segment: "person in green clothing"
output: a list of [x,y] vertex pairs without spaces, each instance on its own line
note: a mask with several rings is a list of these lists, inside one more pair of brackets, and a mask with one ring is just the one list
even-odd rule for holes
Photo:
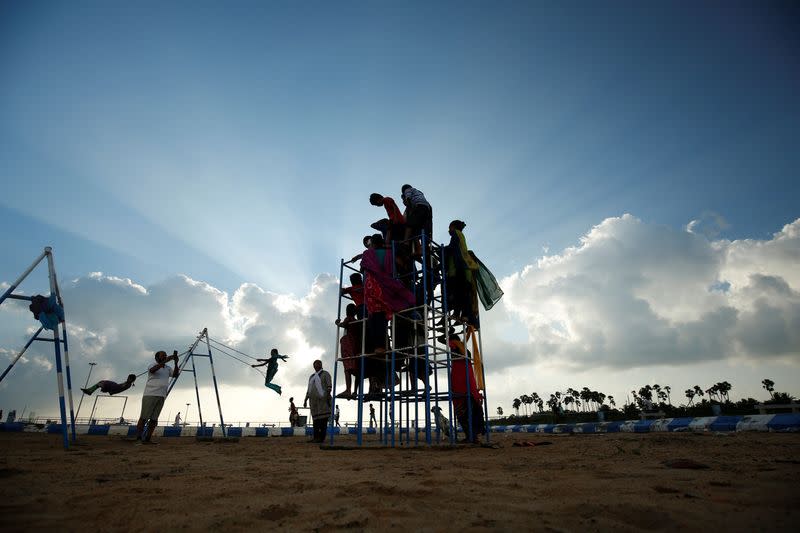
[[275,391],[281,396],[281,386],[271,383],[271,382],[278,370],[278,359],[285,361],[288,360],[289,356],[280,354],[276,348],[271,349],[271,356],[267,359],[256,359],[262,363],[256,364],[250,366],[254,368],[267,365],[267,370],[265,378],[265,386]]

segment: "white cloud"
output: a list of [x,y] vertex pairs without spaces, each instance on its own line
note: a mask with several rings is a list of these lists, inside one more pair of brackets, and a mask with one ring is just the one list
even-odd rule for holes
[[800,361],[800,275],[796,266],[800,263],[800,219],[786,226],[769,240],[713,241],[691,231],[684,232],[645,223],[630,215],[604,220],[580,239],[579,245],[564,250],[561,254],[546,257],[502,281],[506,296],[503,301],[511,315],[520,318],[528,329],[530,362],[549,360],[582,367],[631,367],[730,358],[780,357],[795,362]]
[[[507,402],[502,396],[544,386],[562,389],[576,376],[603,378],[614,386],[625,381],[618,372],[641,368],[638,376],[713,361],[718,365],[774,365],[778,361],[796,368],[800,352],[800,219],[765,240],[710,240],[703,234],[645,223],[630,215],[606,219],[586,233],[576,246],[540,258],[501,282],[507,296],[482,318],[484,351],[492,402]],[[275,346],[292,358],[281,366],[275,381],[285,389],[282,397],[264,388],[262,375],[214,350],[215,368],[228,418],[269,421],[283,420],[289,395],[302,402],[312,361],[321,357],[330,370],[334,341],[338,280],[328,273],[317,276],[303,296],[276,293],[245,282],[231,294],[182,274],[145,287],[135,281],[95,272],[66,283],[62,288],[67,314],[74,390],[83,385],[89,362],[96,362],[91,379],[123,379],[128,373],[145,371],[157,349],[184,351],[205,326],[213,338],[258,358]],[[0,408],[28,402],[33,409],[53,415],[56,406],[51,343],[34,343],[0,388]],[[10,361],[36,328],[28,310],[16,300],[0,307],[0,356]],[[192,375],[183,376],[164,409],[174,413],[191,403],[196,414]],[[208,366],[199,360],[198,375],[206,413],[215,411]],[[133,398],[126,417],[136,418],[137,401]],[[350,405],[343,407],[345,418],[354,417]],[[614,368],[614,373],[591,372],[600,368]],[[141,382],[130,395],[138,397],[143,387]],[[622,399],[625,388],[610,392]]]

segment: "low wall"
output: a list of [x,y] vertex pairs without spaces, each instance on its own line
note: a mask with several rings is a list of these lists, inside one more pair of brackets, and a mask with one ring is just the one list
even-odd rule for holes
[[[563,424],[545,424],[490,426],[491,433],[612,433],[616,432],[637,433],[694,431],[753,431],[800,432],[800,414],[792,413],[740,416],[717,416],[694,418],[669,418],[648,420]],[[232,437],[269,437],[310,436],[313,428],[247,427],[228,427],[226,435]],[[197,436],[222,437],[223,433],[220,427],[199,428],[195,426],[178,427],[168,426],[158,426],[154,432],[157,437],[193,437]],[[112,435],[134,437],[136,430],[134,425],[76,425],[76,435]],[[15,423],[0,423],[0,431],[62,433],[61,424],[51,424],[40,427],[15,421]],[[334,428],[334,434],[358,434],[357,427]],[[362,428],[362,434],[376,434],[376,428]],[[409,431],[405,428],[401,428],[403,434]]]

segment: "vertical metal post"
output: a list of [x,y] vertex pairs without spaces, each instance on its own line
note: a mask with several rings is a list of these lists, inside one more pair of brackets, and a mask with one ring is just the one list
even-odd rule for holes
[[472,371],[472,359],[470,351],[467,348],[467,330],[466,326],[462,326],[462,338],[464,339],[465,363],[465,369],[466,391],[465,397],[467,410],[467,427],[463,428],[466,436],[471,443],[474,439],[472,417],[472,394],[469,377]]
[[67,332],[65,323],[61,323],[62,329],[64,348],[64,357],[66,373],[67,388],[69,404],[69,408],[72,431],[72,441],[76,442],[76,432],[75,425],[76,415],[73,409],[73,400],[71,382],[71,377],[69,361],[69,353]]
[[[88,384],[93,368],[97,363],[93,362],[90,362],[89,365],[90,365],[90,369],[86,379],[84,389],[88,387]],[[78,407],[75,416],[77,420],[81,408],[83,399],[85,395],[82,390],[82,392],[81,396]]]
[[[65,321],[61,325],[63,334],[64,350],[64,369],[66,374],[67,394],[72,434],[72,441],[76,442],[75,421],[71,383],[71,377],[69,361],[68,347]],[[45,252],[48,262],[48,268],[50,283],[51,295],[55,295],[57,303],[63,308],[63,301],[61,297],[57,279],[52,251],[51,247],[46,247]],[[59,326],[57,323],[54,332],[54,337],[56,345],[56,353],[60,351],[58,339],[58,330]]]
[[395,446],[395,374],[396,334],[396,313],[393,313],[390,327],[392,344],[390,369],[389,378],[386,386],[390,388],[389,393],[390,403],[389,407],[391,430],[391,447]]
[[[451,376],[452,360],[452,352],[449,345],[449,321],[447,303],[446,276],[446,258],[444,245],[440,245],[442,277],[442,287],[443,313],[445,333],[446,367],[446,372],[448,387],[448,406],[450,437],[449,436],[451,445],[455,443],[457,424],[454,420],[453,414],[454,410],[453,405]],[[438,407],[438,382],[437,389],[436,402]]]
[[[423,277],[423,316],[425,336],[426,341],[428,337],[428,267],[427,262],[429,259],[427,251],[427,242],[425,232],[423,228],[421,243],[422,241]],[[425,399],[426,442],[427,445],[431,445],[431,435],[430,388],[426,386],[424,391]],[[427,378],[427,369],[429,366],[429,350],[427,342],[425,343],[425,373]],[[423,383],[427,382],[427,379]]]
[[208,351],[208,355],[209,359],[216,398],[222,430],[223,436],[227,438],[227,432],[224,421],[221,406],[217,383],[210,344],[207,333],[207,330],[204,329],[205,335]]
[[[489,414],[488,409],[488,399],[486,390],[485,365],[481,365],[482,380],[484,385],[483,391],[484,413],[484,418],[485,436],[487,445],[490,441]],[[483,359],[482,337],[476,329],[472,335],[478,335],[478,348],[480,351],[482,361]]]
[[126,407],[128,399],[128,396],[125,396],[125,400],[124,401],[122,410],[120,418],[122,420],[124,420],[124,414]]
[[[59,398],[59,406],[61,419],[64,444],[64,448],[68,450],[69,444],[68,431],[64,385],[64,381],[62,365],[61,348],[58,325],[53,331],[53,336],[56,365],[56,370]],[[55,279],[50,274],[50,290],[53,295],[56,293],[55,284]],[[44,252],[50,259],[51,248],[47,247]],[[52,273],[52,262],[49,261],[50,272]]]
[[338,323],[341,319],[342,289],[344,260],[340,259],[340,269],[337,314],[335,346],[335,350],[332,389],[331,414],[329,422],[330,434],[330,445],[333,446],[335,430],[334,425],[334,417],[336,401],[336,392],[338,373],[338,367],[340,348],[340,327]]
[[89,420],[89,424],[87,424],[91,427],[94,415],[96,408],[97,401],[98,401],[100,396],[99,395],[94,398],[94,400],[92,410],[91,409]]
[[194,382],[195,387],[199,418],[200,422],[200,432],[205,430],[202,414],[201,403],[200,403],[198,383],[197,382],[197,378],[196,367],[194,359],[193,350],[188,357],[192,364],[192,370]]

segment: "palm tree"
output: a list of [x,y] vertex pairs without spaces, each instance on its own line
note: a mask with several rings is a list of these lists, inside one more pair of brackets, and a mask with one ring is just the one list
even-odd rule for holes
[[651,387],[656,394],[655,399],[659,402],[661,401],[662,395],[663,394],[661,388],[659,384],[655,384]]
[[589,403],[591,400],[591,390],[587,387],[583,387],[579,393],[579,397],[580,397],[584,405],[588,410],[589,407]]
[[702,388],[698,385],[694,385],[693,389],[696,395],[700,397],[704,396],[704,392]]
[[543,413],[543,408],[544,404],[543,400],[539,397],[536,401],[539,412],[539,413]]
[[665,392],[667,396],[667,401],[669,406],[671,406],[671,397],[670,395],[671,391],[671,387],[669,386],[665,386],[663,389]]
[[565,394],[563,398],[563,404],[567,407],[568,407],[574,402],[574,398],[570,395],[569,394]]
[[516,412],[516,415],[519,416],[519,409],[522,403],[520,399],[521,398],[514,398],[512,405]]
[[689,400],[688,406],[692,406],[693,400],[696,394],[695,389],[690,388],[685,390],[685,395]]
[[769,392],[771,398],[774,398],[774,393],[773,395],[774,387],[774,381],[768,378],[766,378],[762,380],[762,387]]
[[[705,391],[708,394],[710,399],[715,400],[719,393],[719,384],[715,384]],[[721,401],[721,394],[720,396],[720,403]]]
[[580,395],[579,391],[573,388],[569,388],[568,387],[567,392],[573,399],[576,405],[576,410],[582,410],[582,405],[580,401]]
[[728,381],[723,381],[716,384],[717,389],[719,393],[721,401],[729,402],[729,392],[732,388],[732,386]]
[[497,408],[497,412],[498,416],[503,416],[503,410],[501,406],[498,406]]
[[536,404],[538,408],[540,414],[542,411],[542,401],[538,394],[539,393],[534,392],[531,396],[531,402],[532,404]]
[[603,393],[598,391],[593,391],[592,393],[593,397],[593,401],[595,401],[597,405],[597,409],[601,408],[607,396]]
[[524,414],[526,417],[528,413],[528,409],[527,406],[529,403],[529,396],[525,394],[524,394],[520,396],[520,399],[522,403],[524,412]]
[[614,396],[610,395],[608,397],[609,402],[611,405],[611,406],[615,408],[616,406]]

